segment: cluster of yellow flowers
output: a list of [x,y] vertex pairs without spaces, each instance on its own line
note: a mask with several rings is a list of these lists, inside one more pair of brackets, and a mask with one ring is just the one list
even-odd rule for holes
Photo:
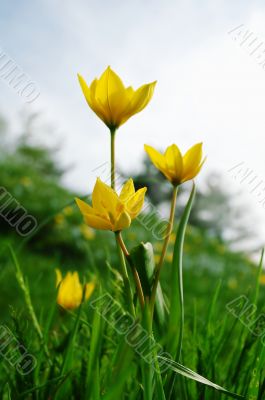
[[[126,88],[117,74],[108,67],[99,79],[94,79],[89,88],[82,76],[78,75],[80,84],[88,104],[91,108],[106,125],[112,130],[116,130],[132,116],[145,108],[152,98],[156,82],[146,84],[135,90],[131,87]],[[135,193],[133,182],[131,179],[125,184],[119,197],[110,187],[103,183],[98,179],[94,188],[92,196],[92,201],[93,207],[91,207],[80,200],[76,199],[78,205],[88,225],[94,228],[107,230],[118,231],[129,227],[131,222],[140,212],[143,204],[146,188],[141,189]],[[169,181],[175,186],[192,179],[198,174],[203,164],[202,155],[202,143],[194,145],[183,157],[178,147],[174,144],[168,147],[163,155],[150,146],[145,145],[145,149],[155,167],[160,170]]]
[[[98,178],[94,187],[92,195],[92,206],[77,198],[76,202],[84,218],[85,222],[89,227],[102,230],[109,230],[115,232],[124,254],[128,257],[128,252],[120,235],[121,231],[129,227],[131,223],[140,213],[144,203],[146,188],[135,191],[133,180],[129,179],[124,185],[119,195],[115,190],[115,172],[114,141],[116,130],[131,117],[144,109],[150,101],[153,95],[156,82],[145,84],[135,90],[130,86],[126,88],[120,78],[109,66],[99,79],[94,79],[89,87],[81,75],[78,75],[79,82],[88,105],[105,124],[109,128],[111,135],[111,165],[112,179],[111,186],[104,183]],[[177,187],[183,183],[194,178],[200,171],[204,162],[202,151],[202,142],[193,146],[183,155],[176,144],[173,144],[166,149],[164,155],[149,145],[145,145],[145,150],[154,165],[174,186],[172,206],[171,221],[174,217],[175,200]],[[68,273],[64,279],[58,274],[60,282],[58,297],[58,303],[66,308],[75,308],[81,303],[83,290],[76,272],[72,274]],[[161,268],[171,231],[170,228],[168,233],[159,263]],[[141,289],[137,273],[135,277],[139,295],[141,295]],[[93,290],[91,289],[85,294],[85,298],[89,297]]]

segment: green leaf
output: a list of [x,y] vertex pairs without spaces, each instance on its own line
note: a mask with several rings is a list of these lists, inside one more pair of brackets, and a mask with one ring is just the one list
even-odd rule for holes
[[193,184],[192,190],[189,199],[185,208],[178,227],[174,249],[172,265],[171,285],[170,314],[168,330],[169,334],[168,339],[168,352],[179,361],[182,345],[182,341],[184,322],[184,308],[183,285],[182,270],[183,250],[185,234],[188,221],[195,195],[195,184]]
[[132,348],[126,343],[125,338],[121,336],[114,359],[114,363],[109,374],[109,380],[110,384],[106,390],[106,395],[102,396],[102,400],[112,400],[121,399],[124,391],[124,386],[127,380],[130,376],[132,372],[133,352]]
[[237,399],[245,399],[245,397],[229,391],[222,387],[214,383],[195,372],[184,366],[168,358],[162,357],[163,356],[158,356],[158,358],[168,363],[168,368],[169,368],[173,371],[187,378],[191,379],[209,387],[213,388],[221,393],[225,394],[230,397]]

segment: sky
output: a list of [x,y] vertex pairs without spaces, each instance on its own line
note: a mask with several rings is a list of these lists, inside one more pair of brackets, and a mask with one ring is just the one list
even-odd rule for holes
[[[60,163],[70,167],[64,181],[67,186],[85,193],[91,192],[99,166],[109,161],[109,135],[105,126],[87,106],[77,80],[77,73],[81,73],[89,83],[109,65],[119,74],[127,86],[137,87],[144,83],[158,80],[152,101],[144,111],[133,117],[119,129],[117,136],[117,161],[120,167],[127,172],[140,170],[144,143],[163,149],[174,142],[184,151],[197,142],[203,142],[207,161],[197,183],[202,184],[208,172],[217,170],[227,178],[227,191],[240,190],[249,207],[250,215],[253,210],[258,214],[260,225],[265,235],[265,205],[258,190],[265,188],[264,138],[265,134],[265,66],[260,65],[265,47],[265,3],[261,1],[198,0],[188,1],[136,0],[132,1],[116,0],[87,1],[81,0],[19,0],[15,1],[2,0],[0,18],[0,46],[37,84],[40,89],[40,96],[29,105],[0,77],[0,112],[6,114],[15,127],[20,112],[40,112],[43,119],[56,128],[57,134],[42,138],[46,143],[61,143]],[[261,184],[255,191],[252,180]],[[256,44],[260,46],[253,54]]]

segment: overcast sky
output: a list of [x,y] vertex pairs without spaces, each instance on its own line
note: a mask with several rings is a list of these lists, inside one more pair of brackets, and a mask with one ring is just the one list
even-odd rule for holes
[[[20,110],[41,111],[44,119],[56,126],[59,140],[62,144],[61,161],[65,165],[73,165],[66,177],[66,185],[84,192],[89,192],[93,186],[95,174],[94,169],[109,160],[109,136],[105,126],[86,105],[76,77],[77,72],[81,73],[89,83],[109,65],[121,76],[126,85],[138,86],[154,80],[158,81],[153,99],[145,110],[131,119],[117,132],[117,161],[126,170],[140,168],[144,143],[163,148],[175,142],[184,150],[202,140],[208,158],[199,180],[209,171],[217,169],[228,177],[228,187],[242,189],[251,210],[256,208],[265,232],[265,210],[258,201],[256,192],[245,183],[240,184],[228,170],[241,163],[265,183],[264,143],[265,125],[265,66],[259,65],[265,46],[259,44],[265,41],[265,1],[209,1],[108,0],[103,1],[61,0],[20,0],[14,1],[2,0],[0,18],[0,47],[14,59],[40,88],[40,95],[35,102],[26,105],[13,89],[0,79],[0,92],[1,108],[14,122]],[[250,56],[250,41],[241,44],[248,30],[256,40],[251,50],[258,44],[261,48]],[[49,141],[55,138],[44,138]]]

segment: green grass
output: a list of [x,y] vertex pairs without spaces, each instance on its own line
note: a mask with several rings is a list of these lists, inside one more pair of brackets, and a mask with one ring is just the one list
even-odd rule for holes
[[[177,362],[168,360],[168,371],[159,373],[150,367],[127,341],[125,335],[117,333],[116,329],[108,322],[112,317],[114,321],[128,308],[124,298],[113,234],[100,232],[86,242],[87,265],[73,257],[64,261],[61,255],[29,248],[30,244],[17,252],[13,242],[13,256],[9,251],[6,238],[2,238],[1,259],[2,263],[0,304],[2,309],[1,322],[9,327],[12,333],[37,360],[37,367],[28,375],[23,376],[1,356],[0,361],[0,379],[1,395],[3,399],[101,399],[105,400],[124,399],[167,399],[171,398],[185,400],[213,400],[233,398],[233,393],[246,398],[261,400],[265,394],[264,367],[265,351],[260,339],[250,333],[248,328],[226,310],[226,304],[241,295],[245,295],[258,304],[257,316],[262,312],[264,287],[259,288],[258,269],[242,255],[233,253],[215,239],[207,237],[198,229],[187,227],[183,258],[183,283],[185,318],[181,356]],[[78,310],[67,312],[56,306],[55,267],[76,270],[87,279],[97,278],[97,287],[91,299]],[[113,316],[110,310],[106,319],[92,306],[93,300],[105,293],[111,294],[119,306],[119,313]],[[167,308],[170,308],[172,273],[170,255],[173,251],[173,242],[171,241],[169,255],[162,271],[161,283]],[[153,340],[167,350],[172,337],[169,333],[167,321],[164,325],[156,319],[150,338],[150,347]],[[143,239],[152,241],[152,236],[136,222],[132,230],[124,233],[125,240],[132,248]],[[144,327],[148,329],[148,315]],[[178,327],[171,318],[171,326]],[[156,244],[155,253],[161,245]],[[152,350],[154,358],[157,350]]]

